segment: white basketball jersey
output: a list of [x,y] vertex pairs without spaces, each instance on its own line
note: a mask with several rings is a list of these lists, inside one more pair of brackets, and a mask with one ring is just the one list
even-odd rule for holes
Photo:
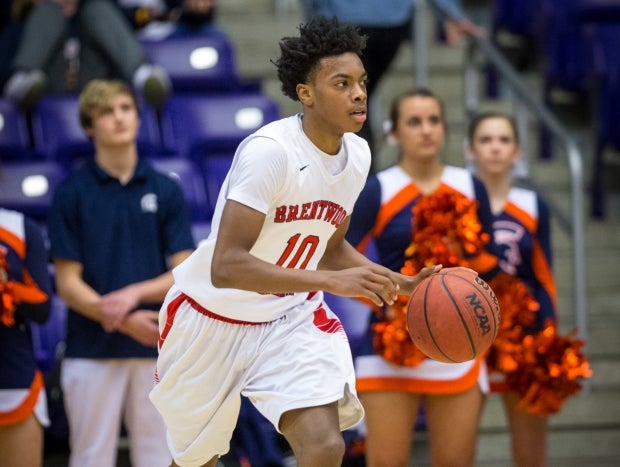
[[[340,173],[333,175],[327,170],[323,159],[329,157],[314,146],[302,130],[300,114],[268,124],[244,140],[237,150],[228,175],[221,189],[212,222],[212,230],[209,236],[192,255],[173,271],[177,287],[210,311],[229,318],[243,321],[262,322],[274,320],[306,300],[308,293],[283,293],[263,294],[235,289],[219,289],[212,286],[210,274],[211,263],[223,207],[227,199],[233,199],[265,213],[264,225],[250,253],[263,261],[289,268],[315,270],[325,251],[328,241],[341,223],[351,212],[366,179],[370,165],[370,152],[366,141],[351,133],[345,134],[341,143],[347,162]],[[252,186],[245,180],[247,194],[235,186],[235,174],[243,165],[244,159],[254,156],[248,148],[250,140],[254,146],[266,140],[272,148],[275,141],[282,152],[272,157],[286,157],[277,163],[283,168],[278,188],[270,191],[268,204],[259,202],[256,194],[267,185],[260,174],[250,178]],[[269,164],[263,152],[261,164]]]

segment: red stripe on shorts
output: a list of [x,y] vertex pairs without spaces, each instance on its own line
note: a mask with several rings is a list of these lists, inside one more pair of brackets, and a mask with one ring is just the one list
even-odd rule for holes
[[172,327],[176,313],[178,309],[185,299],[184,295],[182,294],[171,301],[168,305],[166,312],[166,323],[158,341],[158,347],[161,348],[167,335]]
[[314,315],[313,324],[320,330],[326,333],[335,333],[340,331],[344,332],[344,329],[340,321],[336,318],[328,318],[326,309],[321,305],[314,311]]
[[248,325],[260,325],[265,323],[263,322],[254,322],[238,320],[222,316],[215,313],[207,309],[202,306],[192,298],[182,293],[181,295],[194,309],[200,313],[213,319],[233,324]]

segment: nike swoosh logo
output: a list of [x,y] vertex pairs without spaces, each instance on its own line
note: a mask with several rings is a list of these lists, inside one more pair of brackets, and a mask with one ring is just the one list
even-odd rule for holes
[[307,164],[303,166],[298,170],[302,171],[308,167],[310,165],[308,164]]

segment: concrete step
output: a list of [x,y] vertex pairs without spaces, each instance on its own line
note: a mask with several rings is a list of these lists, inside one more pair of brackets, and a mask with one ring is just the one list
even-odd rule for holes
[[[595,388],[571,397],[567,400],[559,413],[550,416],[550,427],[555,431],[564,431],[578,427],[582,428],[589,427],[593,428],[614,427],[620,428],[620,406],[617,402],[617,393],[614,389],[608,390]],[[490,431],[504,429],[506,425],[501,399],[498,395],[490,395],[481,419],[481,431],[489,430]]]
[[[620,425],[618,421],[620,406],[617,402],[617,390],[608,391],[592,391],[588,394],[575,396],[569,399],[559,413],[550,417],[550,432],[548,441],[550,466],[619,465],[620,455],[620,446],[617,442],[620,434]],[[483,415],[478,443],[478,466],[501,466],[510,464],[510,441],[500,397],[493,395],[488,399]]]
[[[602,408],[610,404],[617,406],[615,394],[608,392],[590,394],[586,396],[578,395],[568,400],[561,413],[550,417],[550,430],[548,442],[549,466],[565,467],[598,466],[608,467],[620,465],[620,446],[617,441],[620,435],[620,426],[617,422],[618,409],[614,409],[611,414],[605,414]],[[500,397],[492,394],[488,399],[484,410],[477,444],[476,467],[501,467],[511,465],[510,448],[510,439]],[[413,455],[409,466],[424,467],[431,466],[426,432],[417,432],[414,437]]]
[[[597,428],[563,430],[559,429],[552,429],[548,436],[548,465],[552,467],[617,467],[620,463],[620,447],[617,441],[620,437],[620,428],[597,427]],[[512,465],[510,450],[510,436],[504,428],[482,429],[478,436],[475,467],[507,467]],[[408,466],[412,467],[431,467],[427,433],[418,431],[414,436],[412,457]]]
[[[554,467],[614,467],[620,465],[620,449],[617,442],[620,437],[620,428],[610,428],[594,429],[590,428],[586,430],[573,429],[569,430],[561,430],[555,429],[550,432],[548,442],[548,465]],[[510,438],[507,432],[500,431],[484,432],[479,435],[476,467],[502,467],[511,465],[510,450]],[[409,465],[421,465],[416,462]]]

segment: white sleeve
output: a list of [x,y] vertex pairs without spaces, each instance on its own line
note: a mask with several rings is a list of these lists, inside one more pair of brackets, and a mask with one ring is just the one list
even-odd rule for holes
[[268,211],[274,197],[280,192],[286,181],[287,167],[288,158],[285,150],[280,144],[271,138],[263,137],[255,137],[248,141],[238,152],[234,166],[231,170],[227,198],[238,202],[264,213]]

